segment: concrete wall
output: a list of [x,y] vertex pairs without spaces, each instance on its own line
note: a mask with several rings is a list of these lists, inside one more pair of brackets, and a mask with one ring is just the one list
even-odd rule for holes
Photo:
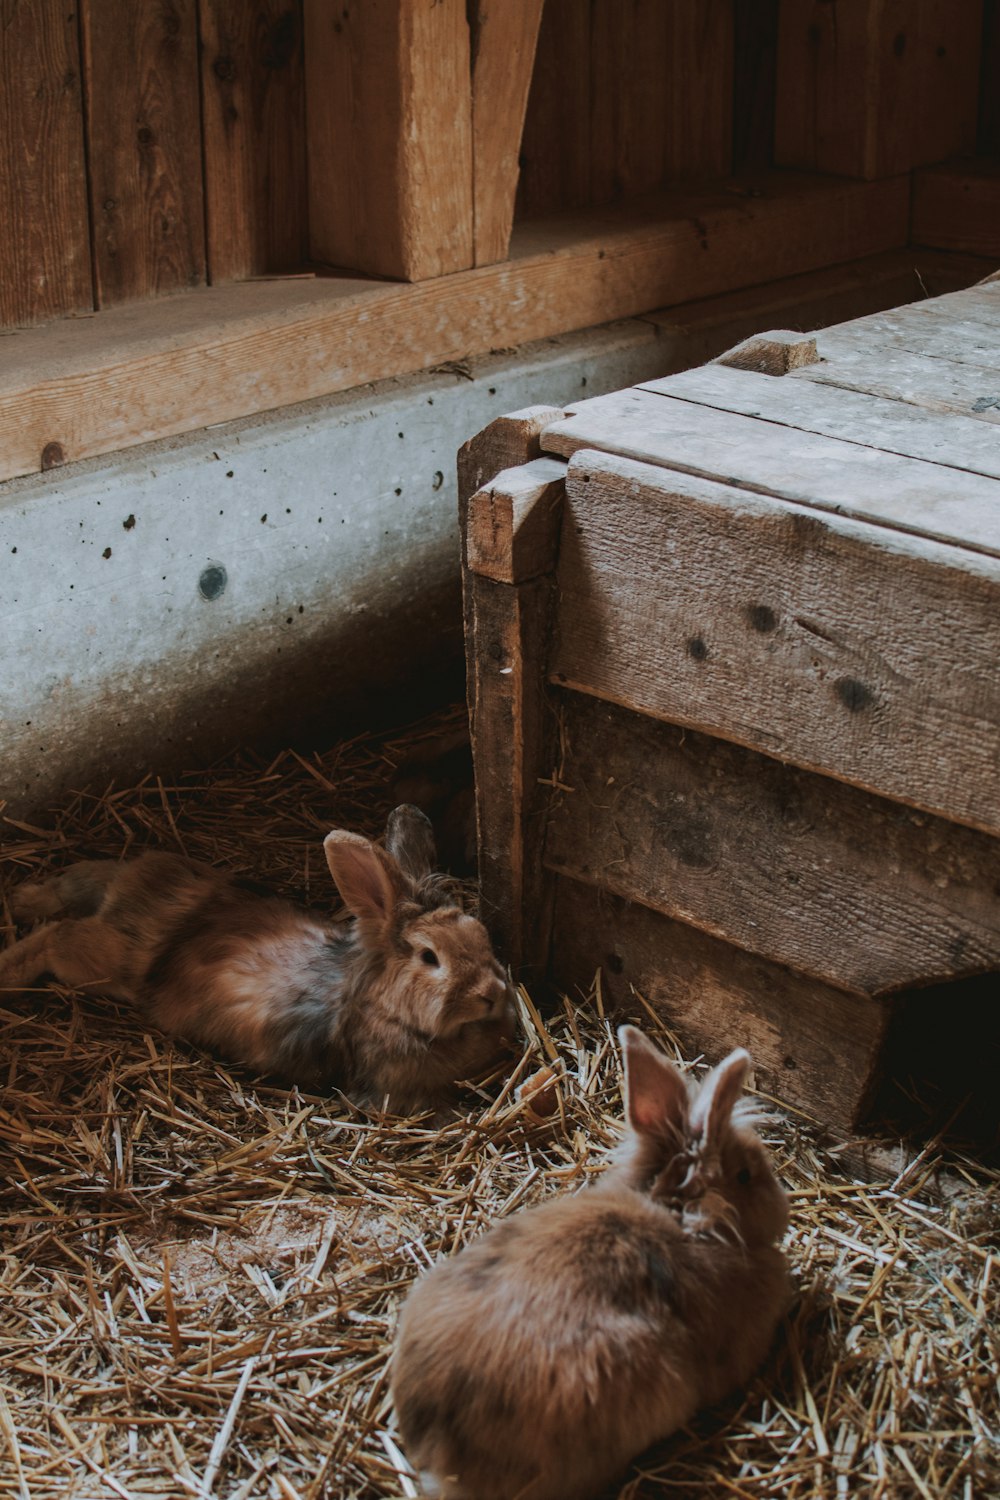
[[372,722],[400,723],[462,690],[455,453],[462,442],[498,414],[537,402],[559,405],[664,373],[664,340],[655,324],[633,320],[354,392],[0,485],[0,795],[12,816],[34,815],[70,788],[189,766],[241,743],[324,743]]

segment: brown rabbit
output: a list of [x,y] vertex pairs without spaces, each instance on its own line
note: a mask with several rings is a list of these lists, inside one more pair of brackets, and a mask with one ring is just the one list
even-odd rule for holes
[[429,822],[416,808],[403,805],[389,816],[385,850],[356,833],[335,829],[323,842],[329,869],[353,920],[340,924],[275,897],[255,895],[224,872],[174,854],[150,851],[132,860],[80,863],[46,882],[21,886],[11,904],[19,920],[67,915],[38,929],[0,954],[0,989],[26,986],[48,973],[61,983],[136,1001],[155,1025],[251,1067],[309,1085],[332,1083],[351,1095],[409,1110],[439,1100],[457,1082],[483,1072],[498,1059],[514,1032],[512,994],[482,924],[456,907],[440,877],[432,876],[433,840]]
[[778,1246],[787,1224],[787,1201],[739,1095],[750,1058],[738,1049],[712,1072],[692,1099],[681,1073],[636,1028],[620,1028],[626,1073],[629,1136],[595,1187],[514,1215],[418,1281],[403,1309],[393,1358],[392,1390],[403,1440],[431,1495],[486,1500],[582,1500],[599,1495],[633,1457],[748,1380],[770,1345],[788,1296],[786,1265]]

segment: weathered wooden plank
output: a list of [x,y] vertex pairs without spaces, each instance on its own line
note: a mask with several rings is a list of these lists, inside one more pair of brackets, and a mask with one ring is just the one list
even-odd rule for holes
[[80,55],[75,11],[53,0],[38,0],[34,3],[4,7],[0,32],[0,220],[4,227],[0,264],[0,327],[25,325],[92,308],[92,287],[85,179]]
[[590,200],[590,6],[577,0],[544,0],[534,65],[521,140],[520,171],[515,210],[516,219],[543,217],[561,209],[581,207]]
[[987,426],[958,414],[936,415],[899,402],[815,383],[788,381],[725,366],[721,363],[642,383],[638,389],[839,439],[859,445],[1000,479],[1000,444]]
[[543,800],[538,787],[539,776],[552,772],[551,742],[555,723],[545,704],[544,663],[552,596],[553,577],[547,574],[520,585],[505,584],[470,572],[465,575],[471,625],[466,636],[470,670],[475,676],[470,718],[475,769],[481,914],[502,960],[527,977],[542,973],[548,944],[549,915],[541,878]]
[[55,443],[68,461],[262,411],[495,348],[632,315],[675,298],[691,298],[886,248],[905,237],[906,191],[778,174],[764,182],[761,197],[742,199],[726,193],[667,195],[651,204],[589,214],[583,222],[559,214],[548,226],[515,227],[510,261],[409,287],[341,277],[205,289],[160,305],[111,309],[99,319],[71,320],[19,335],[0,374],[0,479],[39,469],[41,453]]
[[597,449],[726,483],[821,510],[831,510],[881,525],[1000,556],[1000,485],[995,479],[901,456],[857,444],[692,404],[635,388],[582,402],[565,418],[546,430],[542,443],[546,451],[567,457],[582,448]]
[[565,464],[552,459],[540,457],[519,467],[506,469],[471,497],[468,513],[468,564],[473,572],[500,582],[518,584],[553,570],[555,564],[564,490]]
[[99,308],[197,285],[205,280],[204,221],[196,17],[196,0],[172,0],[162,5],[137,5],[128,0],[82,0],[81,13],[85,60],[88,156],[96,297]]
[[556,702],[562,755],[559,787],[551,792],[544,861],[550,870],[592,883],[712,933],[747,950],[857,993],[878,994],[1000,968],[1000,841],[733,745],[575,693],[559,693]]
[[303,262],[307,249],[304,92],[301,4],[287,0],[202,0],[200,9],[204,160],[208,274],[212,283],[293,269]]
[[924,356],[960,364],[972,364],[986,370],[1000,372],[1000,295],[993,286],[978,289],[986,301],[977,308],[953,306],[956,298],[971,296],[973,290],[920,304],[876,314],[854,322],[824,330],[816,341],[821,358],[836,358],[842,351],[866,347],[870,350],[900,348]]
[[469,36],[465,0],[440,0],[431,6],[420,0],[368,0],[362,5],[332,7],[323,0],[304,0],[310,244],[314,260],[414,282],[460,270],[473,265],[472,146]]
[[591,6],[591,40],[590,197],[598,203],[650,190],[672,178],[724,176],[731,169],[732,148],[733,0],[703,0],[695,7],[682,0],[594,0]]
[[718,736],[988,832],[1000,832],[1000,682],[1000,564],[997,559],[610,455],[585,450],[570,461],[557,576],[560,604],[550,668],[552,681]]
[[913,185],[912,238],[918,244],[1000,258],[1000,163],[992,159],[973,162],[952,163],[915,172]]
[[518,180],[520,146],[542,11],[542,0],[506,0],[503,5],[477,0],[472,12],[472,109],[474,264],[483,266],[507,258]]
[[576,881],[559,877],[556,884],[550,978],[566,994],[588,989],[600,968],[606,1005],[635,1015],[637,991],[688,1047],[715,1062],[736,1045],[746,1046],[753,1056],[757,1087],[828,1124],[850,1129],[862,1117],[878,1079],[880,1056],[890,1016],[890,1003],[849,994],[747,953],[701,931]]
[[885,177],[975,149],[982,4],[974,0],[846,0],[832,6],[823,0],[801,0],[780,7],[775,160],[780,164],[871,178]]
[[1000,423],[1000,381],[994,371],[979,366],[918,355],[904,349],[885,346],[873,350],[862,344],[845,344],[835,349],[825,345],[821,362],[791,373],[788,378],[796,381],[803,380],[860,392],[916,406],[925,411],[952,412],[986,423]]

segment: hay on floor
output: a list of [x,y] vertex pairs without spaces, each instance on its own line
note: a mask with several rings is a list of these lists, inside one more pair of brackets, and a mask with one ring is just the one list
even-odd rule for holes
[[[617,1135],[621,1080],[613,1026],[597,985],[590,996],[543,1020],[524,995],[525,1054],[511,1085],[469,1100],[466,1112],[449,1119],[384,1117],[253,1078],[144,1028],[127,1007],[75,993],[0,994],[0,1150],[3,1156],[0,1265],[0,1494],[39,1500],[79,1497],[218,1496],[231,1500],[327,1500],[417,1493],[402,1465],[386,1390],[386,1363],[399,1304],[419,1270],[517,1207],[584,1185]],[[1000,1493],[1000,1399],[997,1350],[1000,1226],[995,1173],[933,1140],[880,1181],[855,1180],[846,1154],[799,1116],[778,1116],[769,1134],[794,1207],[788,1245],[798,1292],[775,1353],[746,1394],[647,1456],[625,1483],[622,1496],[971,1497]],[[308,902],[333,903],[319,840],[338,823],[378,833],[389,803],[388,780],[410,746],[455,723],[453,714],[387,742],[365,738],[308,759],[289,752],[266,764],[247,756],[194,776],[70,798],[42,827],[6,823],[0,870],[3,920],[12,933],[5,893],[21,880],[76,859],[163,846],[228,865]],[[539,1121],[512,1086],[546,1062],[560,1075],[556,1114]],[[676,1053],[670,1034],[636,996],[633,1017]]]

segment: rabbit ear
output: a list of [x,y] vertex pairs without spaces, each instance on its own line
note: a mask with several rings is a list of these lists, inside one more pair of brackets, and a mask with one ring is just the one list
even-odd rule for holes
[[664,1054],[636,1027],[625,1025],[619,1028],[618,1035],[625,1062],[627,1114],[630,1125],[638,1134],[662,1136],[673,1130],[683,1135],[687,1124],[689,1101],[688,1090],[683,1076]]
[[329,869],[345,904],[356,917],[385,921],[391,916],[397,899],[406,892],[407,884],[402,872],[393,857],[361,835],[344,830],[334,830],[324,838],[324,849]]
[[746,1075],[751,1065],[750,1054],[744,1049],[738,1048],[714,1068],[703,1083],[692,1108],[691,1117],[692,1133],[702,1135],[708,1144],[717,1145],[721,1136],[728,1126],[733,1109],[740,1095]]
[[386,848],[397,861],[405,873],[415,880],[420,880],[431,872],[434,867],[436,855],[434,835],[431,822],[421,810],[412,804],[399,805],[389,814],[386,830]]

